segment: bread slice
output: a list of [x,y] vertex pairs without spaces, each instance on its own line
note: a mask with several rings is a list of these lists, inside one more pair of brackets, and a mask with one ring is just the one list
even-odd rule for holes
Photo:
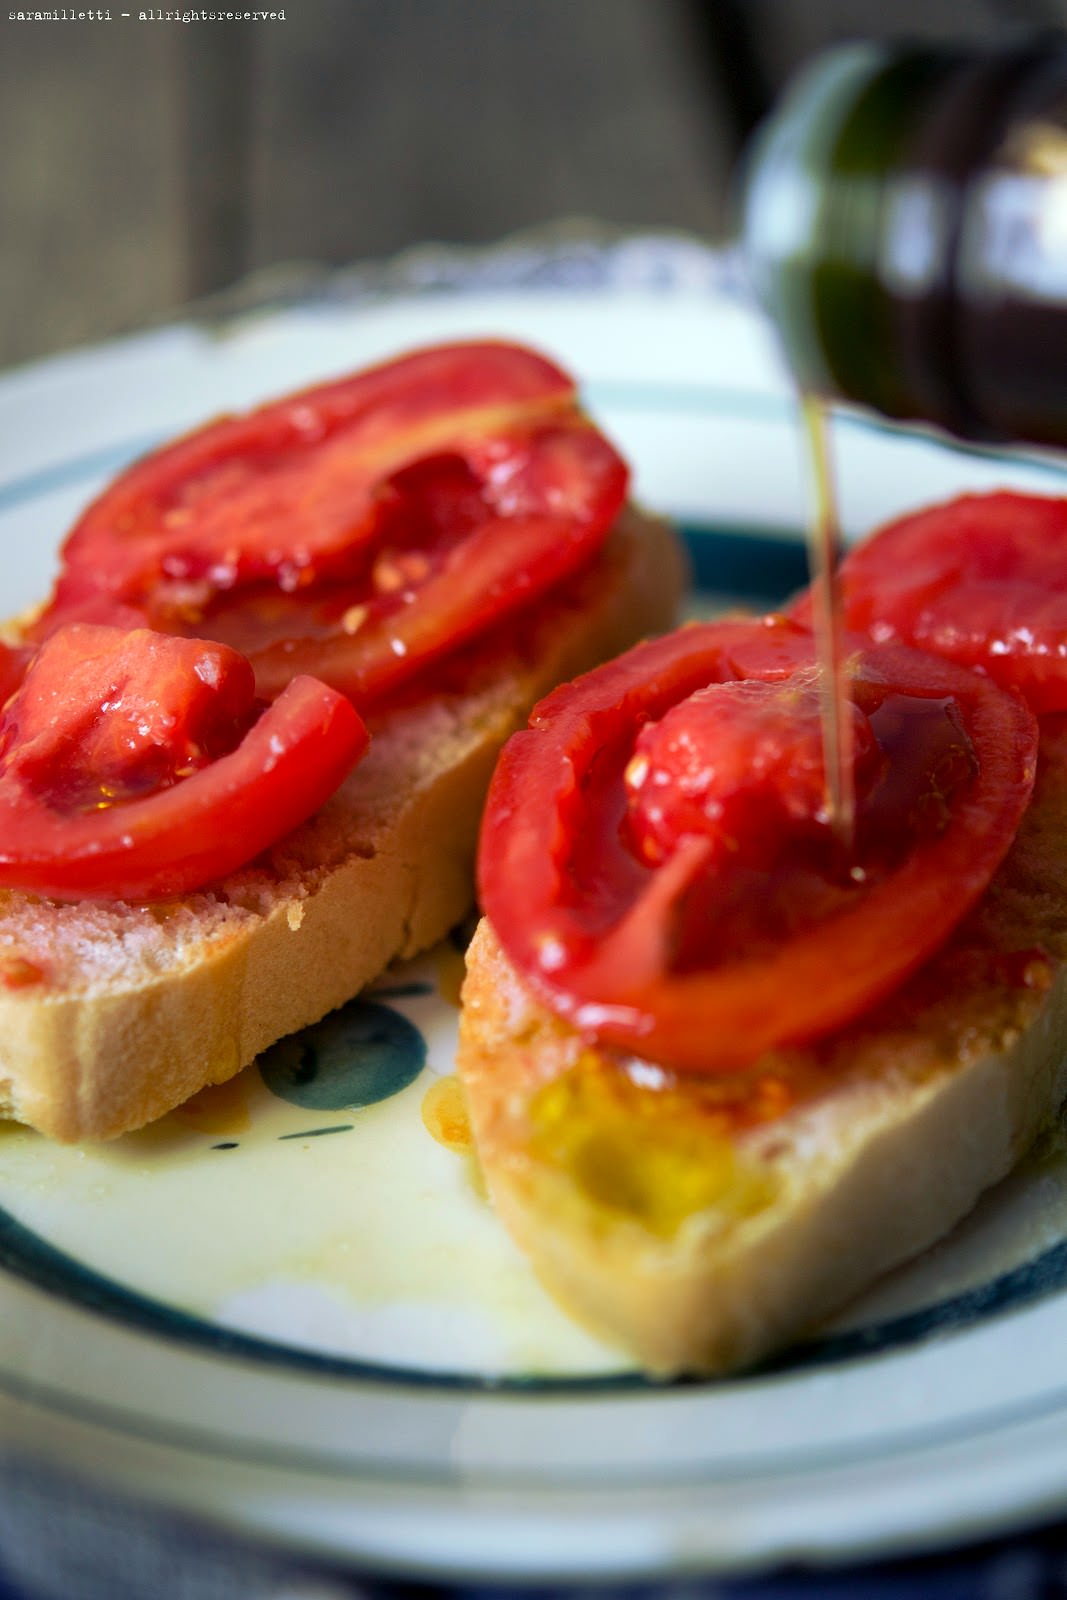
[[0,895],[0,1110],[62,1141],[108,1139],[156,1118],[202,1087],[231,1077],[271,1043],[346,1001],[397,957],[409,956],[439,940],[471,906],[473,860],[482,803],[499,748],[547,689],[673,622],[684,567],[673,535],[664,523],[631,510],[624,513],[595,564],[488,648],[475,649],[436,671],[432,695],[407,699],[371,722],[371,750],[338,792],[311,820],[243,870],[196,894],[168,902],[64,905],[15,891]]
[[550,1291],[590,1327],[620,1344],[652,1373],[719,1373],[748,1364],[801,1334],[891,1267],[920,1251],[949,1230],[1018,1160],[1067,1097],[1067,717],[1044,719],[1036,792],[1013,847],[982,901],[946,948],[874,1013],[814,1047],[770,1053],[741,1075],[675,1078],[655,1067],[592,1046],[528,998],[487,923],[481,923],[468,956],[459,1059],[477,1151],[496,1207]]

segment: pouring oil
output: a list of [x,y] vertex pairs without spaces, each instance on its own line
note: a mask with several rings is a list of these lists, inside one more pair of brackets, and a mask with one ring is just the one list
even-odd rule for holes
[[818,397],[808,392],[801,397],[801,412],[811,470],[812,506],[808,521],[808,558],[819,674],[823,753],[827,787],[826,804],[832,830],[845,852],[851,851],[855,825],[855,798],[852,737],[846,662],[844,654],[841,597],[837,572],[841,551],[841,538],[829,445],[826,406]]

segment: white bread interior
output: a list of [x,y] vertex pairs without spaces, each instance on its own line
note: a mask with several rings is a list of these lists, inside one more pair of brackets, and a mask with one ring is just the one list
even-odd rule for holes
[[65,1142],[111,1138],[164,1114],[203,1086],[230,1078],[269,1044],[349,999],[390,963],[432,945],[469,910],[473,896],[473,858],[484,795],[501,744],[548,689],[672,622],[683,582],[683,561],[666,524],[631,510],[623,515],[597,562],[556,597],[507,630],[507,640],[434,672],[432,695],[410,700],[372,722],[371,750],[338,792],[312,819],[248,867],[198,893],[167,902],[61,904],[16,891],[0,894],[0,1111]]
[[572,1312],[655,1374],[720,1373],[752,1363],[803,1333],[885,1272],[945,1234],[1051,1122],[1067,1093],[1067,717],[1044,720],[1037,790],[1015,843],[982,902],[946,948],[876,1012],[815,1047],[774,1052],[740,1075],[678,1078],[589,1045],[529,998],[484,920],[468,953],[459,1060],[475,1141],[494,1204],[551,1292]]

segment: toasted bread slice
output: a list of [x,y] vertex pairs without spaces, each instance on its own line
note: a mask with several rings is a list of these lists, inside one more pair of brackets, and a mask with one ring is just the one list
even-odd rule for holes
[[155,1119],[202,1087],[231,1077],[270,1043],[346,1001],[397,957],[408,956],[440,939],[473,902],[473,859],[482,803],[499,747],[548,688],[673,622],[684,566],[673,535],[664,523],[631,510],[624,514],[595,564],[498,641],[439,669],[431,696],[411,697],[371,723],[371,750],[338,792],[311,820],[245,869],[196,894],[168,902],[59,904],[14,891],[0,896],[0,1110],[65,1142],[109,1138]]
[[1045,719],[1036,792],[1013,847],[979,906],[940,954],[874,1013],[814,1047],[773,1053],[740,1074],[674,1077],[658,1068],[591,1046],[529,998],[484,920],[468,954],[459,1060],[477,1149],[495,1205],[548,1288],[584,1322],[621,1345],[652,1373],[717,1373],[749,1364],[799,1335],[891,1268],[941,1237],[1015,1164],[1067,1095],[1067,718]]

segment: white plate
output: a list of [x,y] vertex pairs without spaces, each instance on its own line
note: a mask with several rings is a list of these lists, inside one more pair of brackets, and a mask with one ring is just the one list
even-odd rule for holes
[[[918,1548],[1011,1526],[1067,1504],[1067,1163],[1050,1150],[988,1198],[949,1242],[882,1285],[817,1339],[759,1373],[717,1384],[647,1385],[549,1303],[476,1191],[468,1161],[433,1138],[424,1116],[451,1070],[458,951],[451,946],[385,980],[380,990],[157,1126],[106,1148],[60,1149],[10,1124],[0,1128],[0,1435],[117,1485],[283,1541],[410,1573],[545,1577],[737,1570],[784,1559]],[[770,593],[797,580],[804,509],[795,408],[762,323],[737,300],[707,293],[596,292],[416,297],[364,305],[323,301],[242,321],[223,335],[185,326],[45,363],[0,381],[0,529],[6,614],[46,591],[57,542],[79,507],[117,467],[154,441],[203,419],[427,340],[491,333],[533,340],[578,372],[592,408],[633,459],[639,495],[694,528],[700,573],[715,591]],[[851,534],[900,509],[963,489],[1011,483],[1057,493],[1065,479],[1058,464],[956,450],[847,416],[836,427],[845,526]]]

